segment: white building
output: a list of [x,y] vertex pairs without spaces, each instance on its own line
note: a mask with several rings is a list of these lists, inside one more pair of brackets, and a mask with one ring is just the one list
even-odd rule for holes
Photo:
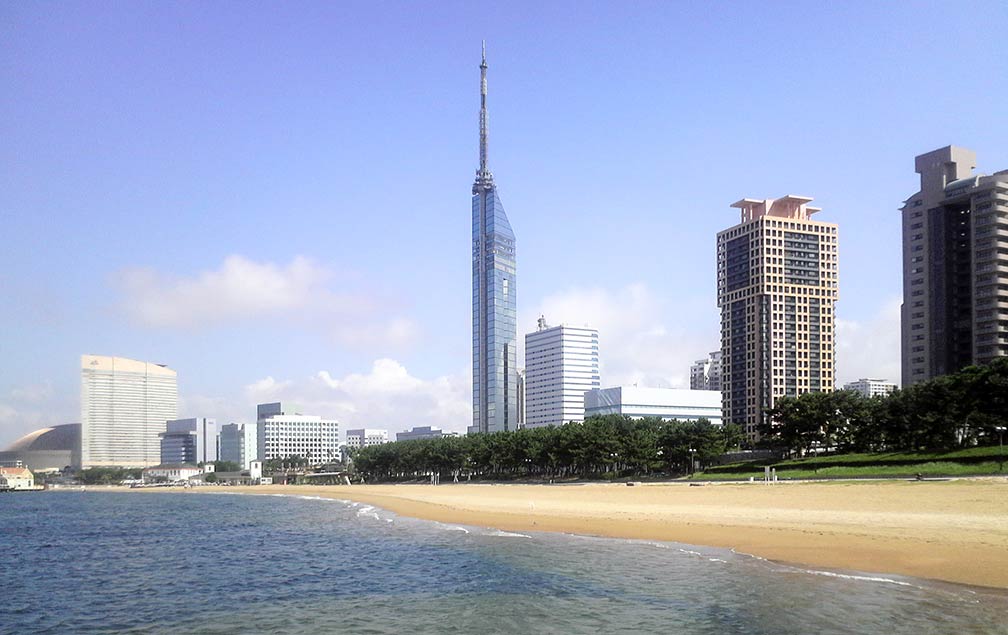
[[339,443],[339,425],[337,421],[325,419],[320,416],[299,414],[295,405],[279,403],[261,404],[257,407],[258,445],[258,459],[265,461],[273,459],[283,459],[296,456],[306,459],[310,465],[319,465],[339,460],[340,456]]
[[220,460],[220,446],[218,425],[214,419],[202,418],[191,418],[166,421],[166,431],[159,434],[160,440],[160,464],[205,463]]
[[596,329],[563,325],[549,328],[543,316],[538,319],[538,331],[525,335],[525,426],[531,428],[552,425],[558,426],[571,421],[582,421],[584,417],[584,392],[600,388],[598,333]]
[[221,427],[220,436],[220,460],[239,464],[244,469],[250,469],[252,461],[258,459],[258,424],[247,424],[231,423]]
[[691,367],[690,374],[690,388],[694,390],[721,390],[721,351],[712,351],[706,359],[697,360]]
[[585,416],[616,414],[626,415],[632,418],[656,417],[668,420],[696,420],[702,417],[717,425],[722,424],[722,404],[720,391],[653,388],[639,388],[634,385],[602,389],[597,389],[585,392],[583,397]]
[[359,448],[383,444],[389,442],[388,431],[383,429],[349,429],[346,433],[346,444],[349,449],[361,449]]
[[166,431],[166,422],[177,418],[177,373],[162,365],[124,358],[92,355],[81,355],[81,463],[83,468],[100,466],[143,467],[159,464],[160,460],[159,433]]
[[203,473],[202,469],[194,465],[178,464],[163,464],[145,468],[142,472],[142,480],[146,483],[161,481],[175,482],[180,481],[186,481],[192,477]]
[[0,467],[0,490],[28,490],[35,489],[34,476],[28,468],[20,467]]
[[862,378],[856,381],[848,383],[844,385],[844,390],[850,390],[858,392],[865,397],[886,396],[895,391],[897,387],[896,384],[883,379],[876,379]]

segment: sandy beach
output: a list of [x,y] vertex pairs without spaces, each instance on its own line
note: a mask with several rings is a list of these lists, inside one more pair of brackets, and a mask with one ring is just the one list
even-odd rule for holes
[[648,484],[629,487],[623,484],[548,485],[378,485],[339,487],[315,486],[262,486],[227,489],[261,494],[294,493],[349,499],[382,507],[401,515],[443,522],[500,528],[509,531],[553,531],[612,537],[663,540],[726,548],[779,561],[829,568],[905,575],[982,586],[1008,588],[1008,479],[978,479],[941,482],[914,482],[906,481],[690,485],[684,484]]

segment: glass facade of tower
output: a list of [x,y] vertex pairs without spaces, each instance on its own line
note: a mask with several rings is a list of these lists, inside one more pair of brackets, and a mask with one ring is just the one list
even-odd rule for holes
[[515,238],[494,184],[477,182],[472,199],[473,345],[473,424],[469,429],[469,433],[515,431],[517,422],[516,321]]

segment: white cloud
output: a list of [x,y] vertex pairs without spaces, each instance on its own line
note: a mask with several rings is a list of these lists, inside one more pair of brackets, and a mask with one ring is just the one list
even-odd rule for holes
[[391,314],[393,310],[384,299],[370,293],[355,292],[329,268],[299,256],[286,265],[253,261],[239,255],[230,255],[217,269],[200,272],[191,277],[175,276],[144,268],[126,270],[119,273],[116,281],[123,294],[121,308],[135,323],[148,327],[191,330],[257,320],[283,318],[286,326],[293,322],[327,333],[337,342],[347,345],[366,346],[407,344],[415,338],[417,328],[408,318]]
[[354,373],[335,378],[330,372],[323,370],[304,380],[277,381],[271,376],[246,385],[245,394],[248,402],[290,401],[299,405],[304,413],[337,418],[341,424],[341,430],[357,427],[387,428],[394,439],[394,433],[416,426],[428,425],[462,433],[471,422],[471,379],[465,375],[443,376],[428,380],[412,376],[403,365],[393,359],[377,359],[368,373]]
[[689,365],[719,347],[719,321],[716,307],[708,306],[709,298],[674,298],[657,296],[645,283],[635,283],[614,291],[600,288],[573,289],[545,298],[533,314],[523,316],[519,330],[530,331],[540,313],[545,316],[549,324],[588,325],[599,330],[602,386],[637,384],[650,387],[689,387]]
[[887,379],[899,384],[901,379],[900,316],[901,297],[897,296],[888,300],[880,310],[867,321],[836,319],[836,345],[837,383],[839,387],[848,382],[865,377]]

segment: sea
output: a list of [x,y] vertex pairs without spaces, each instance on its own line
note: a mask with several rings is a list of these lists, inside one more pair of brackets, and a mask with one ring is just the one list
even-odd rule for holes
[[512,532],[410,519],[368,505],[309,496],[78,491],[0,494],[0,633],[133,633],[137,634],[354,633],[485,633],[882,634],[969,634],[1008,633],[1008,592],[883,574],[811,569],[777,563],[731,551],[666,542],[598,538],[564,534]]

